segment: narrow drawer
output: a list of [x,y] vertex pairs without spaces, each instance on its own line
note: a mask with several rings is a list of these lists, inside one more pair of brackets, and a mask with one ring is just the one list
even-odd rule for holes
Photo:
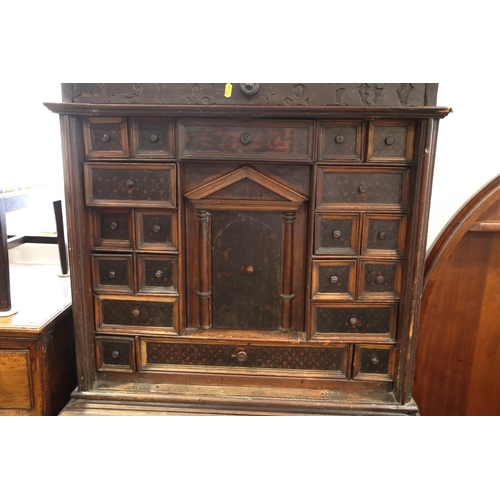
[[312,330],[314,339],[322,337],[343,340],[357,340],[362,338],[369,340],[394,339],[396,330],[397,312],[397,304],[379,304],[375,305],[353,304],[348,306],[336,304],[312,304]]
[[83,132],[85,155],[86,159],[116,159],[129,157],[129,150],[126,118],[120,117],[90,117],[83,120]]
[[116,255],[96,254],[92,256],[92,266],[94,287],[94,291],[98,292],[121,293],[134,293],[133,278],[133,266],[132,255]]
[[330,261],[313,261],[312,276],[312,298],[320,300],[354,300],[355,296],[356,276],[356,266],[357,262],[354,260]]
[[409,184],[409,171],[405,169],[396,169],[352,168],[346,169],[331,167],[320,167],[318,173],[318,187],[317,208],[322,209],[342,209],[399,210],[406,209],[408,204]]
[[314,253],[318,255],[357,255],[359,246],[359,214],[346,214],[338,215],[317,213],[315,218]]
[[363,154],[364,132],[365,129],[363,121],[333,120],[320,122],[318,152],[318,161],[327,161],[333,163],[342,163],[351,162],[358,163],[362,161]]
[[178,260],[177,256],[169,256],[137,255],[138,292],[149,293],[177,293],[178,271]]
[[413,121],[397,120],[390,121],[386,120],[373,120],[369,124],[367,162],[388,162],[409,163],[413,160],[414,134],[415,127]]
[[135,351],[133,338],[119,337],[110,337],[96,336],[96,367],[98,371],[105,372],[135,372]]
[[147,297],[110,295],[95,295],[96,327],[99,332],[107,332],[112,333],[117,330],[133,332],[155,332],[172,333],[177,331],[177,311],[178,301],[176,297],[153,298]]
[[160,117],[137,117],[130,120],[131,149],[133,158],[156,159],[175,158],[174,139],[174,124],[173,119]]
[[357,380],[390,381],[394,380],[395,358],[395,352],[396,350],[394,346],[374,345],[356,345],[355,349],[353,369],[353,378]]
[[407,219],[405,215],[383,215],[363,214],[362,245],[362,254],[367,255],[393,257],[400,257],[404,256]]
[[360,260],[359,287],[359,299],[364,300],[396,300],[400,298],[402,263],[398,261],[385,261],[378,260],[374,261]]
[[177,237],[177,213],[172,211],[137,210],[135,213],[135,219],[137,249],[151,251],[161,251],[166,252],[177,251],[178,246]]
[[181,158],[247,159],[283,160],[288,161],[313,161],[313,131],[314,123],[306,121],[258,120],[195,119],[188,119],[179,121],[179,153]]
[[117,164],[97,163],[89,164],[84,164],[86,202],[88,206],[129,206],[140,207],[144,206],[153,207],[175,207],[176,203],[175,188],[175,164],[141,164],[135,163]]
[[134,229],[132,211],[128,209],[117,209],[104,209],[94,210],[92,215],[93,237],[93,244],[94,248],[110,249],[117,250],[132,250],[134,242]]
[[347,370],[349,350],[347,345],[336,345],[327,347],[279,346],[239,344],[226,344],[175,342],[164,342],[145,339],[141,341],[142,364],[142,370],[169,371],[194,371],[231,373],[248,371],[254,374],[261,373],[298,376],[305,373],[311,376],[329,376],[344,378]]

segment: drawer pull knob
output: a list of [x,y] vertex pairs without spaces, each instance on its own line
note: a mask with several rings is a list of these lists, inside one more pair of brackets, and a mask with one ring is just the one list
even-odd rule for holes
[[395,141],[394,137],[390,136],[385,139],[385,143],[388,145],[393,145]]
[[139,309],[134,309],[133,311],[132,309],[132,314],[134,317],[138,317],[140,314],[140,313]]
[[163,277],[163,272],[161,270],[157,270],[159,271],[156,271],[155,275],[158,279],[159,278]]
[[345,137],[342,135],[337,135],[335,138],[335,140],[337,144],[341,144],[345,141]]
[[245,351],[241,351],[236,354],[233,354],[232,357],[236,358],[237,361],[241,363],[243,363],[247,361],[248,357],[247,353]]
[[387,238],[387,233],[383,231],[380,231],[378,235],[379,239],[383,240]]
[[379,359],[378,359],[377,355],[373,355],[372,359],[371,357],[371,362],[375,365],[377,365],[379,363]]
[[340,238],[342,233],[340,233],[342,232],[338,230],[334,230],[332,234],[334,238]]
[[337,276],[332,276],[330,277],[330,281],[333,285],[334,284],[338,283],[339,279]]
[[158,225],[154,225],[153,228],[152,228],[155,233],[158,233],[161,229],[162,228]]
[[117,229],[118,225],[116,222],[111,222],[110,224],[110,228],[113,230]]
[[358,319],[354,317],[351,317],[349,320],[350,325],[354,326],[357,325],[358,321]]
[[105,133],[101,136],[101,140],[104,142],[108,142],[110,139],[110,135],[106,133]]
[[134,182],[132,179],[129,179],[125,181],[125,183],[126,187],[131,188],[129,187],[133,187],[135,183]]
[[114,271],[110,271],[108,274],[108,277],[112,279],[114,279],[116,277],[116,273]]
[[259,83],[240,83],[239,87],[241,91],[244,95],[251,96],[257,93],[260,87]]
[[150,134],[149,138],[151,142],[157,142],[159,138],[157,134]]
[[119,356],[119,351],[116,350],[111,353],[111,357],[114,359],[117,359]]
[[376,282],[380,284],[384,283],[385,279],[382,275],[380,275],[376,278]]
[[358,189],[360,193],[365,193],[367,190],[367,186],[363,184],[361,185],[360,185]]
[[245,133],[241,135],[240,140],[245,145],[251,142],[251,136],[247,133]]
[[249,275],[253,275],[254,273],[254,267],[252,266],[247,266],[245,269],[245,273]]

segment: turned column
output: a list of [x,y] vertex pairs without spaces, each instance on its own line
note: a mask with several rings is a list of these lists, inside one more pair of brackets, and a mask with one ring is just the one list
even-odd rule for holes
[[294,297],[293,290],[293,231],[296,214],[295,212],[286,212],[284,215],[284,239],[283,248],[284,252],[283,261],[283,271],[281,301],[281,331],[291,331],[292,327],[292,302]]
[[197,215],[199,222],[199,289],[198,293],[199,299],[199,311],[200,327],[204,329],[209,329],[212,327],[211,322],[211,284],[209,270],[209,261],[210,251],[209,230],[208,226],[209,218],[209,212],[204,210],[198,210]]

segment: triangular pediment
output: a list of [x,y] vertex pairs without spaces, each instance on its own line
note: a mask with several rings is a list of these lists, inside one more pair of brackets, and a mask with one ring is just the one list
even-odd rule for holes
[[216,199],[265,200],[282,201],[286,201],[298,203],[302,203],[306,198],[288,187],[249,167],[245,166],[235,171],[221,177],[205,185],[191,191],[185,195],[189,200]]

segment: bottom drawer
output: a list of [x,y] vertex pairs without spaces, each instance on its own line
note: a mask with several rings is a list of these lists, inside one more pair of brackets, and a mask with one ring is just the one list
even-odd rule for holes
[[358,380],[391,381],[394,379],[395,355],[395,347],[384,345],[356,345],[355,349],[353,371],[353,379]]
[[315,374],[345,378],[347,372],[349,349],[347,345],[341,345],[328,347],[251,345],[202,343],[170,342],[142,339],[141,344],[141,370],[170,371],[196,371],[225,373],[246,371],[251,373],[262,372],[268,374],[275,371],[279,375],[285,374],[299,376],[300,373],[308,373],[311,377]]
[[134,339],[123,337],[103,337],[96,337],[96,362],[98,371],[117,372],[135,372],[135,358]]

